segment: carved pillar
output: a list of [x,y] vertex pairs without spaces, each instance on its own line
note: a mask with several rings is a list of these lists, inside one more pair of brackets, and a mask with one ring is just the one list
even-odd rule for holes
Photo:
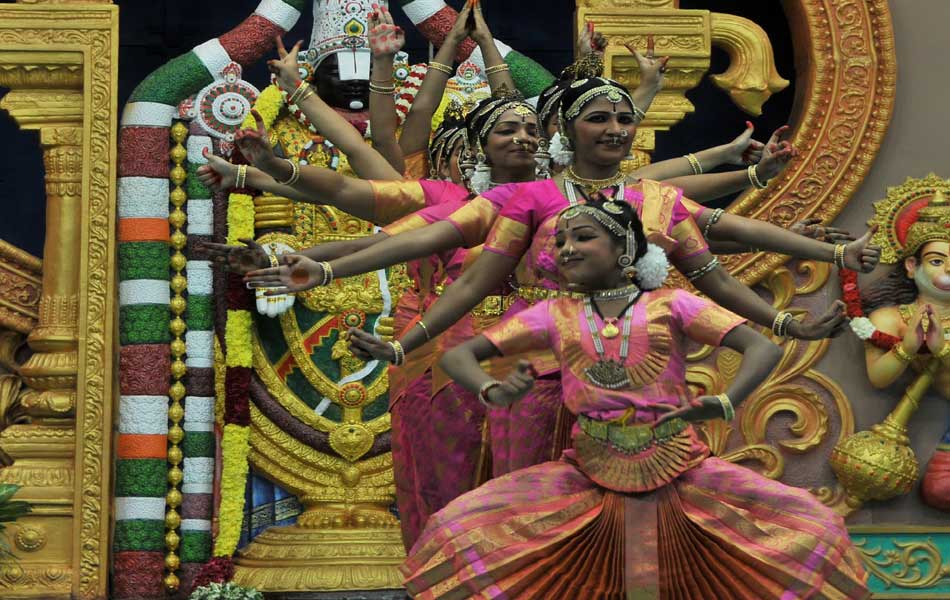
[[74,414],[77,365],[78,324],[78,294],[81,227],[81,191],[83,156],[81,145],[82,133],[79,127],[48,126],[40,128],[40,143],[43,148],[46,173],[46,237],[44,247],[44,268],[38,325],[28,337],[28,343],[35,352],[20,370],[26,383],[38,393],[27,394],[24,402],[27,412],[37,418],[63,418]]

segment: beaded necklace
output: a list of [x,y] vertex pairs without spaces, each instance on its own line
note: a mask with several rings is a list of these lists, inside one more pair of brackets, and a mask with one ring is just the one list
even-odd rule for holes
[[595,349],[598,355],[598,360],[591,366],[584,370],[590,382],[599,387],[607,389],[620,389],[631,386],[631,382],[624,363],[629,353],[629,342],[632,320],[632,306],[642,293],[638,290],[628,296],[628,303],[622,314],[624,318],[620,352],[618,360],[605,358],[605,350],[594,319],[594,311],[591,296],[585,296],[584,305],[585,316]]

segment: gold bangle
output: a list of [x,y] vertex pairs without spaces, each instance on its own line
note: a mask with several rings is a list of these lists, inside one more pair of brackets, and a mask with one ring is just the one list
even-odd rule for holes
[[506,63],[501,63],[503,64],[496,65],[485,69],[485,74],[490,75],[501,72],[510,71],[510,66]]
[[292,166],[292,172],[290,176],[287,180],[283,181],[275,180],[277,184],[283,185],[292,186],[299,180],[300,174],[300,169],[298,164],[292,160],[288,159],[283,159]]
[[726,393],[722,393],[715,396],[718,400],[723,410],[723,417],[725,421],[732,421],[735,416],[735,410],[728,395]]
[[750,183],[757,189],[765,189],[767,186],[767,182],[763,183],[759,178],[757,174],[757,165],[752,165],[747,168],[747,173]]
[[247,164],[243,164],[238,166],[235,184],[235,188],[240,189],[245,189],[247,170]]
[[296,104],[300,100],[302,96],[310,87],[309,83],[305,81],[302,81],[290,96],[287,100],[288,104]]
[[778,312],[773,320],[772,327],[772,331],[775,336],[783,338],[787,336],[788,328],[791,321],[794,317],[790,312],[784,311]]
[[685,157],[689,163],[692,169],[694,175],[699,175],[703,174],[703,171],[701,163],[695,155],[689,152]]
[[424,321],[421,320],[416,324],[421,327],[424,332],[427,341],[431,341],[431,337],[428,329]]
[[388,343],[392,348],[394,352],[394,357],[393,364],[396,366],[400,366],[404,364],[406,355],[403,347],[397,339]]
[[906,349],[902,346],[902,342],[899,342],[892,347],[892,350],[896,358],[898,358],[901,362],[908,363],[912,362],[916,358],[916,353],[914,354],[908,353]]
[[430,68],[443,73],[447,75],[452,76],[453,74],[453,70],[451,66],[435,61],[430,61],[428,66]]
[[836,266],[840,269],[846,269],[845,258],[846,244],[837,244],[834,248],[833,261]]
[[328,261],[323,261],[318,263],[321,267],[324,275],[321,287],[329,285],[333,280],[334,276],[332,267]]
[[484,383],[480,388],[477,394],[477,396],[481,403],[487,407],[493,407],[493,405],[488,401],[487,394],[492,388],[502,385],[502,382],[498,380],[491,380]]

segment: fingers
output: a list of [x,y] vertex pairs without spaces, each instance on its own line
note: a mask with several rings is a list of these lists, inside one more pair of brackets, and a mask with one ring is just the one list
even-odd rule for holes
[[799,223],[804,226],[809,226],[818,225],[822,223],[822,219],[815,217],[811,217],[813,218],[808,218],[801,221]]
[[778,143],[785,134],[790,128],[788,125],[783,125],[774,131],[768,142],[769,144]]
[[649,34],[647,37],[647,46],[646,57],[652,59],[654,58],[655,50],[655,40],[653,34]]
[[538,375],[536,370],[531,362],[523,359],[518,361],[517,367],[517,371],[524,374],[528,375],[532,377],[537,377]]
[[245,280],[252,279],[262,279],[280,276],[282,267],[269,267],[267,268],[254,270],[249,272],[245,275]]
[[263,247],[252,239],[250,238],[239,238],[238,242],[239,241],[246,245],[249,249],[255,250],[264,251]]
[[256,109],[252,109],[252,115],[255,121],[257,129],[257,133],[262,136],[266,135],[265,121],[258,111]]
[[286,49],[283,43],[281,36],[276,36],[275,38],[278,55],[281,59],[285,58],[288,54]]
[[291,294],[297,291],[288,287],[282,286],[280,287],[275,287],[271,289],[267,289],[264,293],[264,296],[269,297]]

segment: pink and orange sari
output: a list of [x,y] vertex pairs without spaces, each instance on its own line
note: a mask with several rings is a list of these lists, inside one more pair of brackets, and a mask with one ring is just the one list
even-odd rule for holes
[[[711,456],[690,425],[678,419],[654,428],[658,403],[681,405],[689,396],[685,380],[685,338],[716,345],[742,318],[681,290],[663,289],[645,293],[633,309],[633,332],[625,365],[632,384],[628,390],[606,390],[589,384],[584,371],[597,360],[580,299],[562,298],[542,302],[488,329],[484,334],[505,356],[551,350],[562,375],[564,405],[579,418],[573,432],[574,448],[564,452],[562,459],[508,473],[460,497],[432,517],[403,566],[407,589],[413,598],[523,598],[745,600],[816,598],[844,599],[869,597],[864,571],[841,518],[806,491],[769,480],[747,469]],[[603,340],[607,357],[619,359],[620,337]]]

